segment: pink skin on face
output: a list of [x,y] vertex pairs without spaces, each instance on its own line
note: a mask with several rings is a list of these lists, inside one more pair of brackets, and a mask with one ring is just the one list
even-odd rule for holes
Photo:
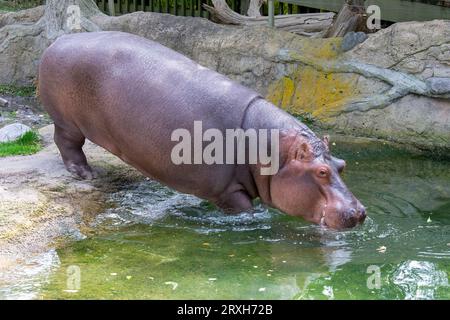
[[[366,216],[365,209],[344,184],[340,176],[345,167],[345,161],[330,156],[329,151],[316,158],[313,154],[308,143],[300,136],[296,136],[290,146],[287,158],[277,174],[272,177],[270,186],[271,198],[273,206],[290,215],[302,217],[308,221],[326,226],[333,229],[340,229],[351,228],[364,221]],[[324,139],[324,143],[328,144],[328,139]]]

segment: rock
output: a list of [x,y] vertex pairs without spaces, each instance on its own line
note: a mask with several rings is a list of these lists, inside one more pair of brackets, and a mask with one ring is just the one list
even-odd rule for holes
[[40,6],[31,9],[5,13],[0,14],[0,83],[9,84],[13,83],[17,85],[33,85],[37,72],[38,62],[43,51],[50,43],[44,38],[43,31],[43,25],[39,22],[44,13],[44,6]]
[[349,59],[376,65],[382,67],[393,67],[397,70],[410,72],[422,76],[422,72],[428,72],[427,68],[435,70],[434,76],[438,76],[437,72],[443,74],[448,74],[446,70],[450,71],[450,20],[435,20],[424,22],[406,22],[394,24],[388,28],[379,31],[372,35],[361,45],[346,53],[344,56]]
[[375,137],[400,143],[422,149],[429,150],[444,154],[450,152],[450,109],[449,102],[443,99],[436,99],[413,95],[407,95],[387,107],[380,109],[375,109],[365,112],[354,112],[338,116],[334,119],[333,124],[335,130],[345,134],[355,134],[355,132],[360,136],[364,136]]
[[19,22],[23,23],[27,23],[31,24],[36,22],[43,16],[45,7],[44,6],[40,6],[34,8],[16,11],[2,13],[0,16],[0,28],[4,26]]
[[31,128],[25,125],[18,123],[15,123],[8,125],[0,129],[0,143],[8,142],[16,140],[23,136],[27,132],[31,131]]
[[359,44],[365,41],[368,37],[364,32],[348,32],[344,37],[341,46],[341,50],[345,52],[350,50],[357,46]]
[[[218,25],[204,19],[188,18],[141,13],[135,13],[111,19],[103,16],[92,19],[104,30],[120,30],[140,35],[168,46],[190,57],[194,60],[256,90],[280,107],[299,114],[305,113],[312,114],[317,124],[334,131],[345,131],[357,136],[378,137],[416,146],[425,150],[438,150],[444,153],[450,151],[450,133],[447,114],[450,109],[449,99],[428,98],[409,95],[385,108],[368,112],[332,113],[337,110],[345,108],[345,102],[354,98],[375,95],[390,89],[390,85],[382,81],[352,73],[331,75],[301,64],[280,61],[278,53],[288,50],[329,62],[344,60],[355,61],[412,74],[422,79],[434,77],[450,77],[450,20],[398,23],[368,36],[362,33],[353,33],[344,38],[316,39],[302,37],[274,29],[228,26]],[[371,116],[375,116],[376,121],[371,121]],[[169,24],[168,28],[161,27]]]
[[[332,64],[338,61],[354,61],[411,74],[421,79],[450,77],[450,20],[398,23],[368,36],[361,33],[353,33],[344,38],[309,38],[266,27],[220,25],[203,18],[178,16],[148,12],[138,12],[112,17],[94,12],[86,16],[90,22],[105,31],[122,31],[136,34],[163,44],[191,58],[199,63],[254,89],[271,101],[283,108],[298,114],[311,114],[319,125],[339,131],[350,130],[355,136],[386,137],[395,141],[415,144],[424,149],[443,148],[450,151],[450,132],[442,132],[439,128],[446,127],[440,110],[450,110],[449,99],[427,98],[419,99],[413,94],[402,100],[411,102],[410,106],[398,108],[394,101],[387,107],[390,111],[383,120],[386,127],[367,120],[364,127],[359,123],[347,120],[371,113],[356,111],[345,113],[346,102],[379,94],[390,89],[390,85],[380,80],[365,77],[356,73],[325,73],[315,68],[294,60],[288,61],[280,59],[279,52],[286,50]],[[0,83],[33,84],[41,54],[51,41],[45,31],[45,18],[32,25],[7,25],[0,29]],[[408,142],[403,136],[403,128],[407,125],[408,113],[415,109],[427,116],[427,121],[417,120],[417,127],[425,127],[425,135],[413,130],[408,133]],[[438,92],[445,90],[445,80],[430,80],[429,84]],[[384,114],[382,109],[373,112]],[[49,1],[55,5],[59,1]]]
[[427,79],[427,83],[430,87],[434,95],[435,94],[441,94],[450,93],[450,78],[442,78],[435,77]]
[[4,107],[5,108],[7,107],[9,103],[8,100],[4,99],[5,98],[0,97],[0,107]]
[[[89,155],[89,159],[95,169],[100,173],[96,181],[77,180],[66,170],[57,148],[53,141],[54,126],[52,125],[38,131],[44,142],[43,150],[30,156],[10,157],[0,158],[0,287],[11,281],[15,284],[20,283],[25,274],[15,272],[15,267],[19,264],[25,266],[28,274],[32,265],[27,260],[52,248],[55,240],[63,236],[74,235],[80,235],[80,230],[88,232],[86,221],[105,211],[107,201],[112,190],[119,187],[125,181],[140,179],[140,173],[125,164],[118,158],[101,148],[87,141],[84,147]],[[2,293],[0,288],[0,297]]]

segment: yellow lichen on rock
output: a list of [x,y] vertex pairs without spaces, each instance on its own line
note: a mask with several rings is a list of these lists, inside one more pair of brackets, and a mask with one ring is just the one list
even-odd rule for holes
[[[297,114],[309,113],[315,118],[321,121],[326,122],[332,115],[336,115],[344,107],[346,102],[358,94],[357,85],[357,75],[351,74],[327,73],[317,70],[308,65],[300,64],[294,71],[271,84],[268,89],[267,99],[276,105],[292,113]],[[339,51],[337,50],[340,39],[331,39],[327,41],[321,41],[319,46],[317,41],[312,42],[303,42],[301,48],[299,48],[299,54],[327,60],[329,62],[334,59],[338,59]]]
[[341,55],[341,49],[342,38],[314,38],[296,37],[290,44],[289,49],[300,55],[312,57],[318,59],[334,59]]

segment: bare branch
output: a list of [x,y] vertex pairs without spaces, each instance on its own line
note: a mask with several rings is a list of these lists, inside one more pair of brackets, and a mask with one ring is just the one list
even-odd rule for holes
[[[293,14],[291,15],[281,15],[275,16],[275,26],[279,29],[303,35],[313,35],[317,33],[328,29],[333,21],[334,13],[329,12],[330,13]],[[264,16],[247,16],[241,15],[231,9],[228,5],[225,0],[212,0],[213,7],[203,4],[204,8],[211,13],[213,20],[224,24],[241,25],[250,25],[255,26],[268,24],[268,17]],[[262,0],[255,0],[258,1],[262,2]]]
[[247,13],[248,16],[251,17],[257,17],[261,16],[260,9],[264,2],[266,2],[266,0],[250,0],[249,7]]

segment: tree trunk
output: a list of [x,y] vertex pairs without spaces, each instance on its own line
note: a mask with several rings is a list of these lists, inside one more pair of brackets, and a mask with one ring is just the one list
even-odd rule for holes
[[18,85],[28,85],[33,82],[36,76],[39,59],[45,49],[55,40],[60,36],[67,33],[87,31],[99,31],[102,29],[91,21],[94,16],[98,17],[105,16],[98,8],[93,0],[47,0],[46,5],[19,12],[0,14],[0,83],[14,83]]
[[[352,31],[368,31],[366,27],[366,20],[367,18],[364,5],[364,0],[347,0],[336,17],[333,13],[297,14],[275,16],[275,28],[307,36],[322,37],[341,37]],[[251,0],[247,16],[239,14],[231,9],[228,5],[225,0],[212,0],[213,6],[203,4],[204,8],[210,12],[213,20],[220,23],[238,25],[263,25],[268,23],[268,17],[262,17],[259,11],[261,6],[265,0]]]
[[[80,10],[80,21],[81,29],[76,31],[100,31],[100,29],[94,24],[90,20],[94,15],[103,15],[93,0],[47,0],[45,12],[43,19],[45,21],[47,38],[52,41],[62,34],[74,32],[73,31],[68,24],[69,15],[71,15],[68,9],[73,5],[78,6]],[[78,19],[78,16],[73,18]]]
[[346,1],[336,17],[332,24],[324,34],[323,37],[327,38],[334,37],[342,37],[349,32],[354,31],[361,31],[368,32],[366,25],[367,17],[364,4],[364,0],[346,0]]

